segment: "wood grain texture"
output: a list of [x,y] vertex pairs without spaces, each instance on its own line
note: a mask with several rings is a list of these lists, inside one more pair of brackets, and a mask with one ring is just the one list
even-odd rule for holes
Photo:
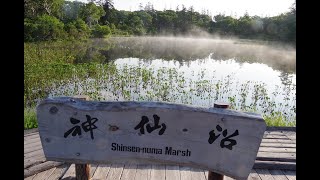
[[112,164],[112,166],[110,168],[109,172],[107,176],[107,179],[118,180],[121,178],[124,166],[124,164]]
[[43,180],[47,178],[47,177],[51,175],[56,168],[55,167],[48,170],[44,171],[43,171],[37,174],[36,175],[33,179],[34,180]]
[[296,180],[296,171],[289,171],[286,170],[282,171],[289,180]]
[[283,173],[281,170],[271,170],[269,169],[270,174],[272,175],[275,180],[288,180],[288,179]]
[[88,164],[75,164],[76,179],[79,180],[89,180],[90,178],[90,165]]
[[125,165],[122,173],[121,180],[130,180],[135,179],[137,169],[137,165],[136,164],[128,163],[126,164]]
[[150,174],[150,180],[165,180],[166,178],[165,169],[165,165],[152,165],[152,168]]
[[52,161],[48,161],[34,166],[32,166],[28,168],[24,169],[24,177],[27,177],[34,174],[47,170],[60,165],[64,163],[62,162],[56,162]]
[[248,180],[261,180],[261,179],[258,174],[253,168],[248,178]]
[[[153,102],[105,102],[83,101],[66,97],[45,100],[37,106],[37,115],[39,123],[39,130],[45,156],[48,160],[63,161],[75,163],[122,163],[131,162],[143,164],[167,164],[191,166],[218,172],[239,179],[246,179],[250,172],[257,154],[262,137],[266,127],[264,120],[257,114],[240,112],[224,109],[196,107],[176,104]],[[224,138],[236,132],[240,133],[232,138],[237,143],[229,149],[223,146],[223,142],[219,142]],[[95,129],[91,132],[85,132],[83,128],[86,120],[92,118],[96,118]],[[82,132],[81,135],[73,134],[65,135],[66,131],[78,126]],[[141,121],[144,116],[149,118],[148,124],[143,126],[144,132],[140,129],[135,128]],[[218,138],[210,144],[208,140],[213,129]],[[152,129],[156,117],[160,118],[159,123],[160,129]],[[134,148],[144,149],[150,149],[151,153],[146,150],[147,153],[132,152]],[[224,145],[231,144],[227,140]],[[218,125],[221,129],[219,134]],[[147,130],[148,125],[151,131]],[[175,152],[180,152],[177,156]]]
[[180,174],[180,178],[186,180],[192,180],[191,171],[190,173],[191,168],[189,167],[184,166],[180,166],[179,168]]
[[92,177],[92,180],[99,180],[106,179],[107,176],[109,172],[110,168],[111,165],[107,164],[102,164],[104,165],[99,165],[94,173]]
[[254,165],[253,168],[258,169],[267,169],[272,170],[270,169],[279,170],[296,170],[296,162],[288,162],[272,161],[262,161],[256,160]]
[[165,172],[166,176],[166,180],[177,180],[181,179],[181,180],[184,178],[180,178],[180,171],[179,166],[176,166],[166,165],[166,169]]
[[151,173],[151,169],[152,165],[137,165],[137,167],[136,174],[134,179],[137,180],[143,179],[148,180],[150,180]]
[[54,171],[53,171],[51,175],[48,176],[46,180],[56,180],[62,178],[65,173],[68,169],[70,165],[70,164],[67,163],[56,167]]
[[256,169],[256,171],[261,179],[262,180],[274,180],[274,179],[270,173],[267,169]]
[[191,176],[193,180],[206,180],[207,176],[206,178],[205,175],[204,170],[195,168],[191,168],[190,170]]
[[71,164],[63,176],[62,179],[75,179],[75,164]]

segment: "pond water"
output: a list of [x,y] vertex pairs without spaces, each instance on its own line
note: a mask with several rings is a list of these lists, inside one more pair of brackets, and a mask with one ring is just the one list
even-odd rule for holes
[[97,67],[95,71],[100,74],[95,78],[77,79],[76,74],[71,81],[55,88],[51,91],[49,96],[80,94],[89,94],[100,100],[114,100],[161,101],[211,107],[215,101],[229,102],[232,109],[256,112],[266,114],[281,113],[289,121],[295,120],[296,98],[296,50],[290,46],[271,42],[263,42],[244,40],[231,40],[171,37],[123,37],[119,38],[111,38],[107,40],[96,39],[84,48],[84,53],[77,58],[74,63],[79,64],[97,62]]

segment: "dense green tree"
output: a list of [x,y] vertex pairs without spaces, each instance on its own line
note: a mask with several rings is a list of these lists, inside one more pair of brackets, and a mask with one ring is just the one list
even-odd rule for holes
[[[245,38],[271,40],[275,40],[296,43],[296,11],[295,2],[291,7],[289,12],[272,17],[267,17],[251,16],[247,13],[238,18],[221,14],[216,15],[212,18],[209,14],[209,12],[204,10],[200,13],[195,11],[193,7],[186,8],[185,6],[178,7],[174,10],[157,11],[149,1],[144,7],[140,2],[139,10],[133,12],[114,9],[113,0],[92,0],[88,3],[73,1],[73,2],[61,0],[24,0],[25,12],[25,41],[46,40],[52,40],[57,39],[67,33],[67,37],[79,39],[89,37],[90,33],[94,37],[104,37],[109,34],[118,35],[154,35],[166,33],[175,34],[186,34],[201,33],[202,30],[212,34],[218,34],[222,36],[237,36],[241,38]],[[51,32],[43,32],[47,30]],[[48,23],[48,26],[43,24]]]
[[89,26],[90,28],[93,24],[94,25],[98,24],[99,19],[106,14],[105,13],[104,9],[100,6],[97,6],[95,3],[91,2],[87,4],[85,6],[81,6],[80,11],[80,18],[84,20]]
[[64,24],[58,19],[52,16],[46,15],[42,15],[35,18],[37,19],[31,20],[25,19],[24,25],[25,29],[24,31],[25,35],[25,40],[30,41],[56,40],[60,39],[65,37]]

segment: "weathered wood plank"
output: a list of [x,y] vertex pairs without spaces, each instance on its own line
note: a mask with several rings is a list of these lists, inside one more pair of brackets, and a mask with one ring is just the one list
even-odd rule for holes
[[28,168],[24,169],[24,177],[27,177],[34,174],[47,170],[60,165],[64,163],[62,162],[58,162],[48,161],[34,166],[32,166]]
[[292,162],[294,161],[295,163],[296,159],[296,153],[281,153],[265,152],[258,152],[258,154],[256,158],[256,160],[267,160],[284,161]]
[[126,163],[123,170],[121,178],[121,180],[130,180],[135,179],[137,169],[137,165],[135,164],[130,163]]
[[96,170],[99,165],[97,164],[91,164],[90,167],[90,176],[91,178],[94,174]]
[[289,180],[296,180],[296,171],[290,171],[284,170],[282,171]]
[[124,165],[125,164],[112,164],[112,166],[110,168],[109,172],[107,176],[107,179],[118,180],[120,179],[123,171]]
[[289,139],[262,139],[262,143],[276,143],[291,144],[296,144],[296,141]]
[[59,179],[64,175],[68,168],[69,168],[70,164],[67,163],[56,167],[55,169],[52,173],[52,174],[48,176],[46,180],[55,180]]
[[192,180],[191,171],[190,173],[191,168],[189,167],[181,166],[179,167],[180,173],[180,178],[186,180]]
[[150,178],[151,169],[152,165],[137,165],[136,175],[135,176],[135,180],[140,180],[142,179],[149,180]]
[[253,169],[252,170],[248,178],[248,180],[261,180],[261,179],[257,172]]
[[51,175],[56,168],[54,168],[56,167],[49,169],[45,171],[43,171],[37,174],[36,175],[32,180],[43,180],[47,178],[47,177]]
[[28,136],[24,136],[24,141],[28,141],[32,139],[39,138],[39,133],[36,133]]
[[35,143],[40,141],[40,139],[38,136],[37,138],[31,139],[27,141],[24,141],[24,145],[31,144]]
[[271,161],[262,161],[256,160],[254,165],[253,168],[258,169],[267,169],[271,170],[269,169],[286,170],[296,170],[296,163],[294,162],[287,162]]
[[99,180],[106,179],[107,176],[109,172],[110,168],[111,165],[107,164],[102,164],[104,165],[99,165],[96,170],[92,177],[92,180]]
[[36,156],[43,156],[41,155],[45,156],[44,155],[43,149],[38,149],[40,150],[37,150],[27,153],[24,154],[24,157],[25,159]]
[[235,179],[228,176],[224,176],[223,180],[235,180]]
[[24,178],[24,180],[32,180],[34,176],[35,178],[36,174],[33,175],[29,176]]
[[274,152],[283,153],[281,152],[290,153],[296,153],[296,148],[280,148],[264,147],[260,147],[259,150],[259,152]]
[[270,173],[267,169],[255,169],[259,176],[260,176],[261,180],[274,180],[274,179]]
[[271,170],[269,169],[270,174],[272,175],[275,180],[288,180],[288,178],[283,174],[281,170]]
[[44,155],[40,156],[36,156],[28,158],[25,158],[24,160],[24,164],[25,168],[27,168],[33,166],[37,164],[40,164],[46,161],[45,157],[44,156]]
[[44,151],[48,160],[62,161],[78,163],[124,163],[128,161],[143,164],[166,164],[192,166],[213,171],[239,179],[246,179],[252,168],[266,126],[264,121],[260,115],[224,109],[210,108],[203,108],[176,104],[149,102],[105,102],[83,101],[67,98],[45,99],[37,108],[37,113],[39,124],[39,130]]
[[196,168],[191,168],[190,171],[192,179],[193,180],[206,180],[206,179],[205,175],[204,170]]
[[288,144],[274,143],[262,143],[261,142],[260,147],[272,147],[287,148],[296,148],[296,144]]
[[152,167],[150,175],[150,180],[164,180],[166,179],[165,170],[165,165],[152,165]]
[[44,163],[46,161],[44,156],[40,156],[36,157],[27,159],[24,160],[24,168],[26,168],[39,164]]
[[63,176],[62,179],[75,179],[75,164],[71,164]]
[[179,166],[172,166],[166,165],[166,171],[165,169],[166,176],[166,180],[180,180],[180,179],[182,180],[182,178],[180,178]]
[[35,145],[30,147],[24,148],[24,154],[26,154],[34,151],[41,150],[42,150],[42,148],[41,144],[35,144]]

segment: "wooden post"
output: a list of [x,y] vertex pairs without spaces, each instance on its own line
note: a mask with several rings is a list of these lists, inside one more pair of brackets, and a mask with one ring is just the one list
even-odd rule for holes
[[[75,164],[76,180],[89,180],[90,178],[90,164]],[[85,95],[77,95],[75,96],[72,97],[74,98],[88,101],[90,98],[89,96]]]
[[[222,180],[224,179],[224,175],[209,171],[208,176],[208,180]],[[220,102],[215,102],[214,104],[214,108],[222,108],[226,109],[230,106],[229,105],[228,103]]]

